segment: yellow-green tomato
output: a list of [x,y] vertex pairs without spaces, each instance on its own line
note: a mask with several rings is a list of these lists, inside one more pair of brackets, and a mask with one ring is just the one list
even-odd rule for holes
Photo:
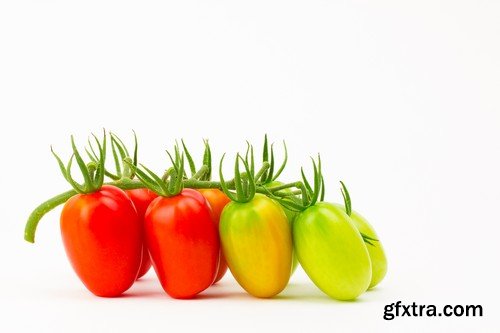
[[[287,208],[282,206],[283,209],[287,217],[287,218],[291,228],[293,223],[293,222],[298,214],[298,213]],[[291,276],[294,273],[298,265],[298,260],[294,252],[292,255],[292,261]],[[269,188],[283,185],[285,184],[279,181],[273,181],[264,185],[264,186]],[[291,192],[291,189],[285,189],[284,192]]]
[[219,228],[222,250],[232,274],[240,285],[251,295],[264,298],[272,297],[281,292],[286,286],[290,277],[292,261],[292,244],[291,227],[281,206],[273,200],[261,194],[256,194],[252,200],[246,203],[231,202],[225,207],[222,213]]
[[[374,229],[365,218],[358,213],[354,211],[352,211],[350,216],[356,227],[360,232],[378,241],[370,241],[374,245],[369,244],[365,244],[369,253],[371,261],[372,267],[372,275],[371,282],[369,288],[373,288],[382,281],[385,276],[387,272],[387,260],[384,249]],[[344,207],[340,205],[337,205],[343,209]]]
[[302,267],[314,283],[327,295],[338,300],[353,300],[368,289],[371,279],[371,264],[368,251],[361,236],[349,216],[345,213],[344,209],[329,203],[321,202],[308,208],[299,214],[293,223],[293,240],[297,256]]

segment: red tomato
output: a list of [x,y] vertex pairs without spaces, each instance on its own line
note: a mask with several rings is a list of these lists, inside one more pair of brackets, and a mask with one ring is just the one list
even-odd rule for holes
[[[220,218],[223,208],[232,201],[221,191],[217,189],[200,189],[200,191],[207,200],[212,210],[212,216],[218,231],[220,220]],[[226,261],[221,251],[219,264],[217,274],[215,279],[214,284],[223,278],[228,268]]]
[[145,226],[146,240],[153,266],[164,290],[173,298],[191,298],[207,288],[212,284],[216,276],[219,260],[220,245],[218,231],[211,217],[211,210],[206,200],[200,192],[190,189],[185,189],[179,194],[172,197],[159,197],[150,204],[145,215]]
[[136,279],[141,262],[143,235],[142,227],[135,208],[132,202],[125,192],[117,187],[105,185],[99,190],[90,194],[78,194],[67,201],[61,213],[60,224],[64,247],[71,264],[77,275],[88,289],[97,296],[110,297],[118,296],[130,288]]
[[[144,188],[140,189],[127,190],[126,192],[134,204],[138,214],[141,224],[144,225],[144,217],[147,209],[149,205],[158,195],[148,189]],[[151,262],[148,250],[146,245],[144,242],[143,247],[142,256],[142,260],[137,279],[138,279],[145,275],[149,270],[151,266]]]

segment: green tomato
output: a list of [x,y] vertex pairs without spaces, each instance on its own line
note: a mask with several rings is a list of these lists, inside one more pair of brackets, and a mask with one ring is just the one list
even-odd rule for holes
[[[350,216],[356,227],[360,232],[370,237],[379,240],[370,242],[374,245],[366,244],[366,246],[370,256],[372,267],[372,277],[371,282],[369,288],[373,288],[382,281],[385,276],[387,272],[387,260],[384,249],[374,229],[365,218],[358,213],[354,211],[352,211]],[[344,206],[340,205],[336,205],[343,209],[344,209]]]
[[[292,227],[293,222],[298,214],[298,212],[293,211],[282,206],[283,209],[286,215],[290,225]],[[298,261],[297,257],[294,252],[292,255],[292,261],[291,276],[294,273],[298,265]],[[285,184],[279,181],[273,181],[263,185],[266,186],[264,187],[270,188],[272,187],[284,185]],[[282,191],[285,192],[291,192],[291,189],[286,189]]]
[[308,208],[299,214],[293,223],[293,238],[296,254],[301,265],[313,282],[325,293],[332,298],[340,300],[353,300],[367,290],[370,284],[372,272],[371,263],[368,251],[361,236],[350,217],[345,213],[344,209],[329,203],[321,202]]

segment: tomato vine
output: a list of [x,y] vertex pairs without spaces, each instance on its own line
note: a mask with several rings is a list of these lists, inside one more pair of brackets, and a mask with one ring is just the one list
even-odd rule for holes
[[[194,160],[185,143],[181,139],[181,147],[177,142],[174,147],[174,155],[167,151],[171,165],[161,177],[144,165],[138,162],[138,140],[134,131],[134,147],[131,154],[124,143],[115,133],[104,133],[101,141],[92,133],[94,143],[89,139],[85,151],[90,161],[86,164],[76,145],[72,135],[71,140],[72,154],[66,166],[51,147],[52,152],[64,177],[72,187],[72,189],[57,195],[38,205],[29,216],[25,228],[24,239],[34,244],[36,229],[43,216],[75,195],[95,192],[105,185],[112,185],[124,190],[148,188],[162,196],[175,196],[184,188],[201,189],[221,189],[232,201],[249,202],[257,192],[272,198],[288,209],[295,211],[302,211],[324,197],[324,184],[321,172],[321,160],[318,155],[317,163],[313,158],[313,177],[312,186],[301,168],[301,179],[285,184],[269,187],[264,186],[277,179],[285,168],[288,158],[287,148],[284,141],[284,159],[278,170],[274,173],[275,163],[273,143],[269,146],[267,135],[264,140],[262,165],[256,172],[255,167],[253,146],[247,142],[247,149],[244,155],[237,153],[234,164],[234,176],[227,181],[222,171],[225,153],[219,161],[219,181],[212,180],[212,153],[208,141],[204,140],[204,150],[201,167],[196,169]],[[115,171],[108,170],[105,165],[107,155],[108,135],[115,167]],[[75,159],[84,180],[83,184],[77,183],[70,173]],[[191,177],[188,177],[185,169],[187,163]],[[239,169],[243,163],[244,173]],[[106,176],[110,181],[104,182]]]

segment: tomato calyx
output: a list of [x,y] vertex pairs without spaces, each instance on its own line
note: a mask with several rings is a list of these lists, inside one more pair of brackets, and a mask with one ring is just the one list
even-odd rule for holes
[[[289,210],[298,212],[303,211],[309,207],[315,205],[318,201],[322,201],[324,198],[324,182],[321,169],[321,159],[318,153],[318,162],[311,158],[313,166],[313,186],[309,181],[305,175],[303,168],[301,170],[302,181],[300,181],[275,187],[269,188],[269,193],[266,194],[277,201],[283,206]],[[286,189],[292,187],[296,187],[298,191],[293,191],[286,196],[281,196],[279,190]]]
[[134,171],[138,179],[148,188],[160,196],[166,197],[170,197],[178,195],[184,187],[183,180],[185,172],[184,169],[184,153],[179,153],[177,144],[175,147],[175,160],[167,150],[167,153],[172,162],[173,166],[167,170],[163,177],[160,177],[144,165],[140,163],[140,167],[134,165],[127,160],[123,161],[130,166]]
[[[352,212],[352,203],[350,195],[348,190],[346,186],[343,181],[340,181],[341,185],[341,191],[344,201],[344,205],[347,216],[351,216]],[[360,233],[365,243],[370,244],[368,245],[375,246],[372,242],[378,242],[379,240],[375,238],[369,236],[361,232]]]
[[288,156],[287,147],[285,141],[283,141],[284,151],[284,159],[281,165],[278,170],[274,173],[275,162],[274,153],[274,143],[271,144],[269,149],[267,134],[266,134],[264,139],[263,152],[263,159],[262,157],[263,164],[269,163],[269,168],[263,171],[259,177],[256,177],[256,183],[260,185],[260,184],[264,185],[276,180],[281,174],[285,168],[288,160]]
[[[115,172],[114,173],[105,168],[105,175],[115,181],[123,179],[133,180],[135,174],[134,169],[129,166],[125,161],[137,166],[138,156],[138,140],[135,131],[133,131],[134,141],[133,158],[129,153],[128,149],[121,139],[116,134],[111,132],[109,133],[111,145],[115,168]],[[85,149],[88,156],[92,161],[97,163],[98,159],[96,152],[91,141],[89,139],[88,145]]]
[[[106,134],[104,130],[103,143],[102,145],[97,137],[93,134],[92,134],[97,144],[99,152],[99,156],[94,159],[90,163],[86,164],[80,154],[76,146],[73,135],[71,138],[71,142],[73,154],[71,156],[66,166],[65,167],[60,157],[55,152],[51,145],[51,152],[56,159],[59,166],[60,170],[64,177],[76,192],[82,194],[92,193],[98,190],[102,187],[104,181],[106,150]],[[74,159],[76,160],[83,177],[84,183],[80,184],[72,177],[71,172],[72,164]]]
[[[219,170],[220,184],[223,192],[233,201],[241,203],[245,203],[250,201],[254,198],[256,191],[256,187],[253,169],[253,152],[252,150],[251,166],[249,166],[248,160],[241,157],[239,153],[237,155],[235,159],[234,175],[234,185],[235,191],[230,191],[228,184],[224,179],[223,173],[222,171],[223,161],[225,157],[225,153],[221,158],[219,166]],[[243,175],[240,171],[240,160],[243,164],[246,172]]]
[[203,140],[204,144],[203,163],[202,167],[197,171],[193,158],[183,140],[181,139],[182,144],[184,153],[188,162],[191,173],[191,180],[210,181],[212,172],[212,160],[211,149],[207,139]]

